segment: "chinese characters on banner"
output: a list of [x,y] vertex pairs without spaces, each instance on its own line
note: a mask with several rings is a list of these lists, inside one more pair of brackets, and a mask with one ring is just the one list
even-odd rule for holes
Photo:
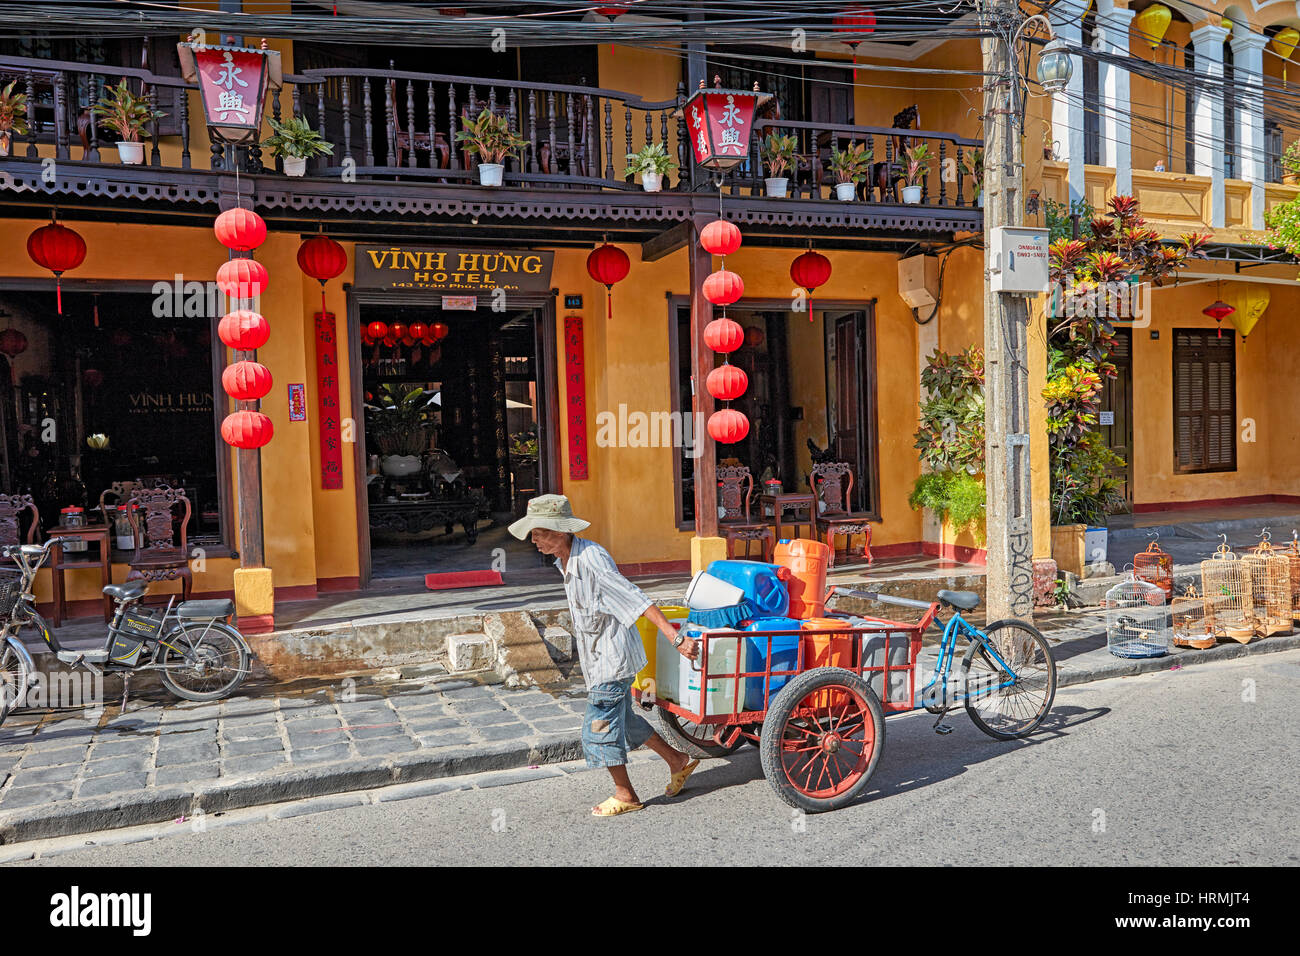
[[699,94],[692,98],[688,106],[688,120],[696,162],[702,165],[725,168],[742,160],[747,154],[751,127],[757,96],[727,92]]
[[337,342],[335,332],[335,317],[333,313],[316,313],[316,340],[317,392],[319,408],[322,489],[342,489],[342,453]]
[[255,131],[260,118],[260,98],[263,93],[264,54],[257,50],[196,49],[193,54],[208,125],[221,128],[226,136],[236,138],[241,130]]
[[568,431],[569,477],[579,480],[588,478],[588,433],[586,405],[583,326],[583,317],[571,315],[564,318],[566,400]]

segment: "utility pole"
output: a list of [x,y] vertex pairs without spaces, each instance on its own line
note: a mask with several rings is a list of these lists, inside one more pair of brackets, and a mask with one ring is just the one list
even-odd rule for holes
[[984,73],[985,203],[985,458],[987,564],[987,617],[991,621],[1007,617],[1031,619],[1033,608],[1031,489],[1029,442],[1029,383],[1027,354],[1028,306],[1024,297],[990,290],[990,270],[997,266],[991,232],[995,227],[1023,225],[1023,102],[1019,84],[1015,46],[1023,16],[1014,0],[983,0],[982,17],[984,27],[995,34],[982,39]]

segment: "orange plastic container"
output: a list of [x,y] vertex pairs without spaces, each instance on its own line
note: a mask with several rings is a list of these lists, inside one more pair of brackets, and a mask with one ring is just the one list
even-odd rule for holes
[[786,538],[778,542],[774,550],[773,564],[790,569],[792,577],[787,583],[790,600],[787,616],[802,620],[820,617],[824,612],[827,570],[830,556],[830,548],[823,542],[801,538],[791,540]]
[[[819,667],[833,667],[852,668],[854,656],[854,640],[852,634],[810,633],[802,637],[804,669]],[[853,626],[845,620],[819,617],[805,620],[802,625],[803,631],[847,631]],[[813,696],[811,705],[818,708],[830,707],[834,702],[835,691],[823,691]]]

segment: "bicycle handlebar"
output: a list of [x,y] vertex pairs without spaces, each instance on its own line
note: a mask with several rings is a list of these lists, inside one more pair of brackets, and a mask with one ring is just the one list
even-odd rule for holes
[[935,603],[853,588],[842,587],[837,585],[832,587],[832,593],[845,594],[881,603],[929,611]]

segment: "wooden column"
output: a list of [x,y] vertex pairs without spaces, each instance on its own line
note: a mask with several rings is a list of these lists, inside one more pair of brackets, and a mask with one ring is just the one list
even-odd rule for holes
[[[238,488],[240,566],[244,568],[260,568],[264,566],[264,544],[260,449],[242,449],[236,449]],[[237,410],[260,411],[260,401],[237,401]],[[237,362],[243,360],[256,361],[256,351],[236,351],[233,359]]]
[[702,451],[694,463],[695,516],[696,536],[702,538],[716,537],[718,532],[715,443],[704,426],[714,410],[713,398],[704,387],[705,378],[714,365],[714,354],[704,342],[703,330],[713,317],[713,306],[703,296],[701,291],[704,280],[712,271],[712,256],[699,245],[699,231],[709,221],[709,217],[692,222],[689,251],[689,274],[691,290],[690,336],[691,340],[692,428],[700,425],[700,434],[695,436],[696,447]]

